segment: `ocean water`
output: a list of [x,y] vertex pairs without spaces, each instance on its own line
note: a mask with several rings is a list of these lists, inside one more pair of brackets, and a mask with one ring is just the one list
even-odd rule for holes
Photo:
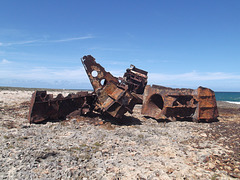
[[240,104],[240,92],[215,92],[215,96],[217,101],[224,101],[237,104]]

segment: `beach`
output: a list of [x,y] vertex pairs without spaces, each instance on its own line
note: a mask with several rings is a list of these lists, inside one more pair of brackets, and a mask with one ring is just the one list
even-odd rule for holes
[[[121,121],[112,121],[104,116],[84,117],[75,118],[57,122],[49,122],[42,124],[29,124],[27,118],[31,96],[34,91],[32,89],[6,88],[0,90],[0,127],[1,131],[0,148],[1,152],[0,163],[0,179],[7,179],[116,179],[225,179],[240,179],[240,105],[236,104],[219,101],[217,102],[219,113],[219,117],[217,122],[209,123],[196,123],[189,121],[177,121],[173,122],[163,121],[158,121],[154,119],[145,117],[141,115],[141,105],[136,105],[132,114],[126,113]],[[70,93],[75,93],[78,91],[62,90],[49,90],[48,93],[55,96],[61,92],[64,96]]]

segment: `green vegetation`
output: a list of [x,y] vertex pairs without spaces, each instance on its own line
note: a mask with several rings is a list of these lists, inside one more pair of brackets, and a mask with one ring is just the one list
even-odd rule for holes
[[218,180],[216,179],[220,176],[218,174],[214,174],[211,178],[211,180]]
[[82,151],[82,148],[78,147],[73,147],[69,148],[69,150],[70,152],[75,151]]
[[144,138],[144,135],[140,134],[139,133],[138,138],[142,138],[140,139]]
[[5,139],[9,139],[10,137],[6,135],[4,135],[3,138]]
[[7,149],[13,149],[15,147],[13,145],[9,145]]
[[99,147],[103,146],[103,143],[95,142],[94,145],[95,146]]
[[26,140],[30,137],[24,136],[20,137],[18,137],[17,140],[20,141]]

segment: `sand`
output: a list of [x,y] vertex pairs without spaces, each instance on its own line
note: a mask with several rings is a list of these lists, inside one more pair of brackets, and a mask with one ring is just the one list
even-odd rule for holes
[[[218,102],[220,116],[218,117],[219,122],[207,123],[196,123],[187,121],[167,122],[159,122],[154,119],[143,117],[140,113],[141,109],[141,105],[136,105],[133,114],[127,113],[121,122],[109,122],[110,120],[104,117],[94,117],[94,119],[87,117],[58,122],[48,122],[44,124],[29,124],[27,118],[29,103],[33,90],[31,89],[15,89],[12,88],[0,90],[0,128],[1,132],[0,145],[1,152],[0,161],[0,178],[3,179],[240,179],[240,139],[239,135],[240,129],[240,105],[236,105],[224,102]],[[59,91],[47,91],[56,95],[60,93],[67,95],[70,91]],[[96,124],[95,121],[103,121],[102,125]]]

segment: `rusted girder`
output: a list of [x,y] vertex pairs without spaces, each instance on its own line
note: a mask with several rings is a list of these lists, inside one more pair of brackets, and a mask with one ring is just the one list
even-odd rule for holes
[[80,113],[80,115],[85,114],[89,112],[94,108],[93,106],[95,97],[96,96],[91,93],[85,92],[79,92],[75,94],[70,94],[64,98],[62,94],[58,94],[56,98],[55,97],[54,99],[52,94],[47,94],[47,92],[45,91],[35,91],[32,96],[29,111],[28,119],[30,123],[37,123],[48,120],[52,120],[65,119],[67,115],[68,115],[77,109]]
[[137,94],[143,94],[145,86],[147,85],[147,76],[148,72],[137,68],[133,65],[131,65],[130,68],[126,69],[126,71],[123,77],[123,81],[128,85],[128,88],[130,92],[133,92]]
[[152,117],[156,119],[166,119],[173,120],[187,118],[192,118],[193,120],[198,122],[202,120],[206,120],[208,122],[215,120],[218,116],[218,111],[216,103],[215,95],[213,91],[207,88],[200,87],[196,90],[190,89],[177,89],[169,88],[161,86],[153,85],[152,87],[148,85],[145,89],[144,93],[142,111],[141,113],[145,116]]
[[86,56],[85,56],[81,59],[84,67],[92,85],[97,97],[96,108],[94,109],[100,109],[102,113],[107,113],[114,117],[118,118],[122,117],[124,113],[128,112],[132,113],[132,110],[135,105],[137,101],[135,96],[134,96],[128,91],[128,87],[124,85],[119,83],[118,79],[115,77],[110,73],[105,71],[105,70],[100,64],[96,63],[95,58],[94,58],[90,55]]

